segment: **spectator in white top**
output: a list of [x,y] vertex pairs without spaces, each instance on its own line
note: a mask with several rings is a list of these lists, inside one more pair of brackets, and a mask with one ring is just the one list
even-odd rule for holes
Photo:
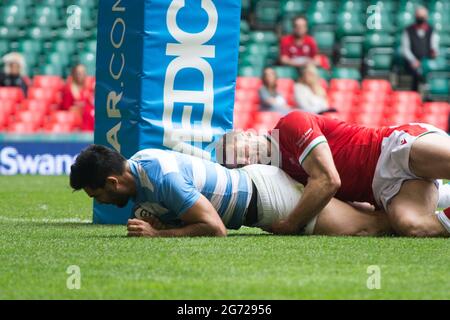
[[404,30],[402,37],[402,52],[403,56],[406,60],[406,71],[413,77],[412,90],[418,91],[420,83],[424,80],[422,75],[421,66],[421,60],[425,58],[433,59],[437,57],[439,53],[439,37],[432,27],[428,23],[428,10],[424,7],[418,7],[415,14],[416,19],[415,23]]
[[298,108],[311,113],[320,114],[332,111],[329,106],[326,92],[321,83],[321,79],[319,75],[316,66],[311,63],[299,69],[299,78],[294,88],[295,97],[296,103]]
[[284,115],[288,113],[291,109],[287,103],[286,99],[277,91],[277,83],[278,77],[275,70],[271,67],[266,67],[263,72],[262,76],[262,80],[263,86],[259,89],[260,105],[260,111],[264,111],[277,112]]

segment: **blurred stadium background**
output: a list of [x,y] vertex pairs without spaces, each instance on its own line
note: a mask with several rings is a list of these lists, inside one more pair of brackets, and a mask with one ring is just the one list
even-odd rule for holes
[[[379,1],[345,0],[341,1],[325,0],[300,1],[296,0],[242,0],[242,10],[239,73],[237,81],[235,116],[235,128],[270,129],[281,116],[272,112],[260,112],[258,90],[261,85],[260,77],[264,66],[274,65],[279,78],[278,89],[285,97],[289,104],[293,106],[293,89],[297,74],[297,69],[279,65],[279,41],[281,36],[292,31],[292,17],[302,14],[308,17],[310,34],[315,37],[321,52],[331,62],[331,69],[319,69],[331,106],[339,111],[334,116],[346,121],[374,127],[412,122],[425,122],[433,124],[448,131],[450,52],[450,0],[413,1],[407,0],[385,0]],[[83,127],[83,119],[79,112],[61,109],[62,91],[66,81],[70,81],[70,68],[79,63],[85,65],[88,74],[87,83],[93,101],[95,78],[97,0],[3,0],[0,6],[0,56],[13,52],[19,52],[24,56],[29,87],[26,96],[19,88],[0,87],[0,132],[18,134],[41,133],[75,133],[93,129]],[[425,5],[430,10],[430,21],[440,37],[440,54],[439,59],[423,61],[423,70],[426,80],[425,93],[407,92],[409,78],[405,76],[400,49],[400,41],[403,28],[414,22],[414,10],[419,5]],[[367,8],[370,4],[379,4],[382,8],[381,30],[366,30]],[[79,6],[82,10],[80,31],[67,29],[67,8],[72,5]]]
[[[448,131],[450,51],[450,0],[415,1],[405,0],[396,1],[390,0],[375,1],[349,0],[338,1],[324,0],[301,1],[297,0],[242,0],[242,9],[239,75],[237,82],[235,118],[235,128],[270,129],[282,115],[271,112],[260,112],[258,90],[261,85],[260,77],[264,66],[274,65],[279,78],[278,89],[294,109],[293,89],[297,74],[296,68],[279,65],[279,37],[292,31],[292,17],[301,14],[306,15],[309,21],[310,34],[314,36],[318,44],[321,54],[326,55],[331,64],[330,70],[319,69],[331,106],[339,111],[335,116],[347,121],[373,127],[411,122],[425,122],[433,124]],[[19,52],[25,57],[29,87],[26,97],[19,88],[0,87],[0,132],[20,134],[41,132],[58,133],[73,133],[82,130],[82,119],[79,113],[61,109],[62,91],[66,80],[70,81],[70,69],[77,63],[85,64],[88,75],[87,82],[91,95],[94,95],[95,79],[97,0],[3,0],[0,9],[0,56],[13,52]],[[400,42],[402,30],[414,21],[414,10],[419,5],[425,5],[430,10],[430,21],[440,37],[441,54],[437,60],[423,62],[426,89],[423,95],[405,90],[408,79],[404,75],[404,64],[400,51]],[[367,8],[369,4],[380,4],[383,9],[381,30],[366,30]],[[82,10],[80,31],[67,29],[67,7],[77,4]]]

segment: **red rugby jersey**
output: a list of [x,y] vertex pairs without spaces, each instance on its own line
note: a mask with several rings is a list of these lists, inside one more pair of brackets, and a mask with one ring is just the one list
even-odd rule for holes
[[335,165],[340,176],[342,185],[335,197],[341,200],[347,201],[368,202],[376,205],[371,187],[375,171],[380,154],[383,138],[388,137],[395,130],[407,131],[414,135],[419,135],[429,130],[418,125],[408,125],[395,127],[371,128],[348,124],[341,121],[300,111],[295,111],[282,118],[274,129],[278,129],[282,168],[287,173],[296,180],[303,184],[307,183],[308,176],[301,164],[315,147],[322,143],[328,143],[332,153]]

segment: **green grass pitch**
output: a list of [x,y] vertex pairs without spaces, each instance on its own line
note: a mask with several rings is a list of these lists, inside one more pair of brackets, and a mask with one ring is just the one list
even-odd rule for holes
[[[355,238],[298,237],[276,237],[248,228],[230,234],[229,238],[155,239],[126,238],[124,226],[101,226],[88,224],[92,214],[90,200],[82,193],[73,194],[68,186],[68,177],[4,177],[0,178],[0,299],[101,299],[105,298],[122,299],[392,299],[450,299],[450,256],[449,243],[447,239]],[[381,267],[381,290],[369,290],[366,283],[369,276],[367,269],[371,264]],[[69,290],[66,285],[69,265],[78,265],[81,271],[81,289]]]

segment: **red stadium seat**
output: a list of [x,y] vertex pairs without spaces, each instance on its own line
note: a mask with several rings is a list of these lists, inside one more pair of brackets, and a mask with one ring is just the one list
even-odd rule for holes
[[33,82],[33,86],[39,88],[50,88],[58,90],[61,90],[64,85],[64,81],[61,77],[57,76],[56,76],[39,75],[34,77]]
[[420,122],[427,123],[435,126],[447,132],[449,131],[448,124],[448,118],[435,114],[425,114],[420,118]]
[[421,106],[414,103],[401,102],[401,101],[387,107],[385,111],[386,111],[387,114],[415,114],[420,111],[419,107]]
[[50,133],[70,133],[75,131],[73,124],[69,123],[49,123],[49,124],[45,126],[45,130],[43,131]]
[[383,113],[385,110],[386,106],[384,103],[380,102],[364,102],[360,104],[359,105],[356,110],[360,113],[370,114],[373,113]]
[[58,101],[58,91],[50,88],[43,88],[33,87],[28,90],[28,98],[31,100],[41,100],[45,101],[49,103],[57,103]]
[[236,102],[234,106],[234,110],[235,112],[244,113],[248,113],[257,112],[259,108],[259,105],[257,104],[248,103],[244,102]]
[[406,113],[394,113],[392,114],[388,114],[384,119],[383,126],[388,126],[401,125],[410,123],[417,122],[417,117],[415,113],[410,113],[412,114]]
[[23,110],[26,110],[39,113],[48,114],[50,113],[51,109],[51,105],[48,101],[42,100],[32,100],[28,99],[23,102]]
[[252,118],[252,113],[244,112],[236,112],[236,110],[235,109],[234,116],[234,129],[239,129],[244,130],[248,128]]
[[348,91],[355,92],[359,91],[360,87],[359,83],[357,80],[347,79],[332,79],[330,82],[330,86],[329,90],[332,92],[339,91],[339,92],[343,91],[348,92]]
[[44,113],[40,113],[31,111],[22,111],[18,113],[17,112],[16,118],[18,122],[27,123],[29,123],[35,126],[35,128],[39,128],[43,125],[44,117]]
[[256,114],[255,121],[254,125],[252,126],[255,130],[264,132],[274,128],[277,123],[281,119],[282,115],[276,112],[260,112]]
[[9,133],[22,134],[31,134],[36,132],[37,130],[36,126],[35,125],[31,123],[15,122],[10,125],[7,130]]
[[259,95],[257,90],[236,90],[236,93],[235,98],[236,102],[250,103],[253,104],[259,104]]
[[389,94],[385,92],[367,91],[363,91],[365,92],[362,92],[358,99],[360,104],[370,103],[379,104],[388,104],[389,100]]
[[10,118],[9,116],[4,113],[0,112],[0,131],[4,131],[4,130],[8,125]]
[[416,92],[410,91],[398,91],[393,93],[391,101],[392,105],[395,105],[399,103],[411,104],[415,104],[418,106],[422,104],[422,100],[420,94]]
[[12,115],[16,113],[17,109],[17,105],[16,101],[12,100],[0,100],[0,113],[7,115]]
[[367,80],[363,80],[362,85],[362,90],[366,92],[380,92],[389,93],[392,91],[392,87],[389,81],[385,80],[365,79]]
[[4,87],[0,88],[0,100],[9,100],[17,102],[21,102],[24,98],[24,94],[21,88],[15,87]]
[[74,112],[68,111],[58,111],[51,114],[50,118],[49,123],[57,123],[68,124],[72,126],[77,128],[81,127],[82,121],[82,120],[79,115]]
[[450,104],[446,102],[428,102],[423,105],[423,112],[426,114],[438,114],[443,115],[448,114],[449,111],[450,113]]
[[238,77],[236,81],[236,87],[239,91],[241,89],[245,90],[249,89],[250,90],[255,90],[259,89],[262,84],[262,82],[260,78],[254,77]]

